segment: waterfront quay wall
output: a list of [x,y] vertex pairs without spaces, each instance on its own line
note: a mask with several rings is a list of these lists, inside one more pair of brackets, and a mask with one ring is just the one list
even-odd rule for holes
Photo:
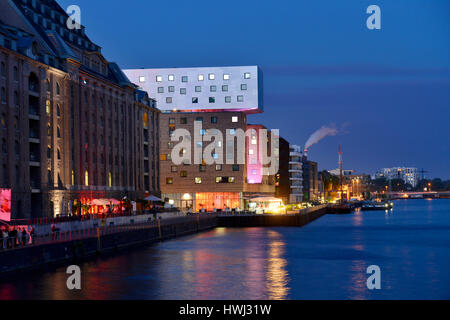
[[32,245],[10,250],[0,251],[0,274],[6,274],[23,270],[33,270],[42,268],[49,265],[60,265],[70,263],[74,263],[101,254],[114,252],[124,248],[152,243],[168,239],[199,232],[217,227],[217,220],[215,216],[194,216],[192,217],[182,217],[158,220],[150,223],[137,224],[129,226],[114,226],[99,228],[92,232],[90,237],[80,239],[64,241],[57,241],[43,245]]
[[278,215],[270,214],[260,214],[256,215],[252,214],[246,215],[237,215],[219,214],[217,217],[217,223],[219,227],[273,227],[286,226],[301,227],[311,222],[327,213],[327,205],[317,206],[303,209],[294,214],[282,214]]

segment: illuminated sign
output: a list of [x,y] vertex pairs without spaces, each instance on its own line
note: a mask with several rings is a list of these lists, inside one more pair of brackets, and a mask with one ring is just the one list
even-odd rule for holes
[[11,189],[0,189],[0,220],[9,221],[11,220]]

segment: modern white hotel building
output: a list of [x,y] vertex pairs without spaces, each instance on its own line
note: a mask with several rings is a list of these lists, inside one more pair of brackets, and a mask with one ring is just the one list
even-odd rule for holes
[[[181,209],[193,208],[194,211],[233,208],[246,209],[249,199],[256,196],[273,196],[275,189],[274,175],[264,175],[262,159],[254,158],[255,147],[259,148],[262,143],[271,143],[269,138],[261,140],[258,133],[265,127],[247,124],[247,115],[263,112],[263,95],[262,72],[257,66],[240,66],[238,67],[212,67],[123,70],[129,79],[156,100],[162,113],[160,117],[160,181],[162,197]],[[232,153],[234,158],[233,164],[229,164],[228,159],[222,163],[217,162],[211,165],[205,163],[195,164],[191,157],[191,162],[175,165],[171,158],[172,150],[177,143],[170,140],[176,129],[188,130],[191,137],[191,150],[205,149],[211,142],[195,142],[194,121],[202,121],[202,134],[219,130],[225,138],[227,128],[232,131],[252,129],[253,134],[245,139],[246,164],[237,163],[237,143],[230,145],[224,141],[215,141],[217,147],[223,148],[225,157]]]

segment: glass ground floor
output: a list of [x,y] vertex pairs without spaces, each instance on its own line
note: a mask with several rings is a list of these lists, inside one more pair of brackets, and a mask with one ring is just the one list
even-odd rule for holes
[[208,212],[213,212],[214,209],[224,211],[228,209],[230,210],[235,209],[243,210],[244,206],[242,193],[238,192],[196,192],[194,193],[186,193],[164,194],[163,193],[162,198],[168,201],[172,205],[179,208],[184,211],[188,211],[190,207],[193,212],[199,212],[203,209]]

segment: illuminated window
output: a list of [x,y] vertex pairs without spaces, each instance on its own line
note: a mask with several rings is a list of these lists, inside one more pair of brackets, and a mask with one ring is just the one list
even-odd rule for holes
[[51,113],[51,104],[49,100],[46,100],[46,113],[49,114]]
[[75,185],[75,175],[73,169],[71,172],[71,182],[72,186]]
[[168,75],[168,80],[170,81],[174,81],[174,75],[172,74],[173,75]]
[[173,178],[169,177],[167,178],[166,179],[166,184],[173,184]]
[[223,80],[229,80],[230,79],[230,75],[228,74],[224,74],[223,76]]
[[222,171],[222,165],[220,164],[216,164],[216,168],[215,166],[216,171]]
[[253,155],[254,154],[254,150],[252,149],[249,150],[249,155]]
[[108,186],[111,187],[112,187],[112,175],[110,171],[108,174]]
[[187,177],[187,171],[181,171],[180,173],[180,177]]
[[156,82],[162,82],[163,79],[162,76],[158,75],[157,77],[156,75]]
[[139,82],[142,82],[140,83],[145,82],[145,76],[140,76],[139,78]]
[[200,177],[195,177],[195,183],[197,184],[201,184],[202,182],[202,178]]
[[216,183],[221,183],[222,181],[222,177],[216,177]]
[[244,79],[250,79],[251,78],[251,74],[247,72],[248,73],[244,73]]
[[228,177],[228,182],[230,183],[234,183],[235,181],[235,177]]
[[199,74],[198,77],[198,81],[203,81],[204,79],[204,75],[203,74]]
[[166,161],[167,159],[167,154],[161,154],[160,157],[161,162],[162,161]]
[[209,74],[208,76],[209,80],[214,80],[215,79],[215,75],[213,74]]
[[89,174],[87,170],[85,172],[85,186],[89,186]]
[[148,114],[145,112],[144,111],[143,118],[143,125],[144,127],[148,127]]
[[232,122],[235,123],[239,122],[238,121],[238,117],[237,116],[233,116],[232,118]]

